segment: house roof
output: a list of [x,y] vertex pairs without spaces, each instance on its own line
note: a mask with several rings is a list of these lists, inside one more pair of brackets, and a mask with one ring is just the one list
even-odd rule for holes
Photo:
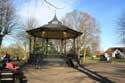
[[70,28],[64,25],[57,19],[56,14],[53,19],[49,22],[47,23],[49,24],[46,24],[40,27],[39,27],[31,30],[25,31],[29,33],[27,34],[33,35],[31,36],[37,37],[51,39],[66,39],[75,38],[83,34],[82,33],[82,32],[77,31]]
[[111,47],[113,48],[108,48],[105,52],[109,54],[110,56],[112,53],[113,52],[117,49],[124,53],[125,53],[125,47]]

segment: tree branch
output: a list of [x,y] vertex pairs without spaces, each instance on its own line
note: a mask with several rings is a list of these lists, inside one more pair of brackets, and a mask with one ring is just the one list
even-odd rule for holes
[[44,0],[46,3],[56,9],[61,9],[63,8],[59,8],[54,5],[48,1],[46,0]]

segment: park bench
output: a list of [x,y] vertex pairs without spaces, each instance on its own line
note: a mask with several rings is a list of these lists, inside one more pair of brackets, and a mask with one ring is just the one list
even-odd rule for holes
[[[4,70],[0,71],[0,83],[20,83],[20,81],[17,76],[16,76],[12,70],[8,69],[2,69]],[[26,77],[22,78],[22,79],[21,83],[26,83],[27,81]]]
[[[1,61],[0,62],[0,83],[15,83],[19,83],[20,80],[17,78],[21,76],[18,75],[15,75],[15,74],[12,70],[5,68],[4,67],[5,64]],[[27,81],[26,77],[24,75],[22,79],[21,78],[21,83],[26,83]],[[24,64],[23,62],[21,65],[21,67],[23,63]],[[19,82],[17,82],[17,81],[18,81]]]
[[7,69],[3,69],[0,73],[0,83],[14,83],[15,78],[14,80],[14,74],[11,70]]

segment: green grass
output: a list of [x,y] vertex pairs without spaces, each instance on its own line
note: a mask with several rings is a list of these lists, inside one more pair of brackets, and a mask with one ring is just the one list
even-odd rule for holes
[[[100,60],[100,58],[88,56],[85,57],[85,62],[99,62]],[[125,59],[116,59],[114,58],[113,57],[112,62],[118,62],[119,63],[124,62],[125,64]],[[84,58],[80,59],[83,60],[84,63]]]
[[[85,57],[85,62],[95,62],[99,61],[99,58],[88,56]],[[80,59],[84,62],[84,58]]]
[[125,62],[125,59],[114,59],[116,58],[112,59],[113,62]]

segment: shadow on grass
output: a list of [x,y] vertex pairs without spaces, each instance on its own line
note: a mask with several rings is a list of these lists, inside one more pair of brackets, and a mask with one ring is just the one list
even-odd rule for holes
[[88,76],[94,80],[95,80],[101,83],[116,83],[112,81],[105,77],[100,75],[97,73],[90,70],[86,68],[82,65],[79,65],[81,66],[76,69],[78,70],[83,73],[84,73]]

